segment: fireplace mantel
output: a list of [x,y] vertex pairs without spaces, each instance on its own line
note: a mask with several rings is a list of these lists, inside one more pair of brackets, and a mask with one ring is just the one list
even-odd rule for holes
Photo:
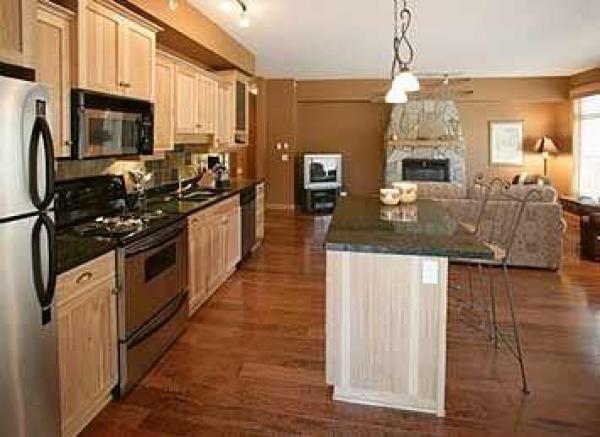
[[439,140],[427,139],[402,139],[398,140],[389,140],[387,143],[387,147],[458,147],[464,147],[464,143],[462,139]]

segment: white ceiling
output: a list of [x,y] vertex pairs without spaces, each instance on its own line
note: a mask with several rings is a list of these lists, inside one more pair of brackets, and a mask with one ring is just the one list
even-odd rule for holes
[[[600,0],[408,0],[414,15],[411,34],[417,51],[413,69],[419,73],[461,73],[471,77],[490,76],[526,76],[567,75],[600,65]],[[267,77],[320,78],[383,78],[389,75],[392,57],[392,32],[393,0],[248,0],[252,25],[245,30],[237,25],[238,15],[227,15],[219,6],[222,0],[188,0],[256,54],[258,73]]]

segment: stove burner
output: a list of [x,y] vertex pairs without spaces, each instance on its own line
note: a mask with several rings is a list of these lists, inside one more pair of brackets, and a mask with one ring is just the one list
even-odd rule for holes
[[160,210],[145,212],[139,215],[133,214],[109,217],[98,217],[92,222],[85,223],[74,228],[75,232],[83,236],[124,237],[143,230],[150,221],[156,220],[162,218],[165,214]]

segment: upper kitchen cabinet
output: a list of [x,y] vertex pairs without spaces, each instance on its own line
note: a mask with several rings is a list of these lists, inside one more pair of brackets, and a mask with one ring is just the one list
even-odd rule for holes
[[[218,73],[222,84],[223,93],[222,98],[224,107],[221,117],[226,125],[223,129],[222,136],[227,143],[232,136],[234,142],[226,144],[229,147],[242,147],[248,145],[249,104],[249,100],[248,95],[250,78],[236,70]],[[232,123],[228,118],[233,117]]]
[[199,105],[197,104],[198,86],[198,80],[196,72],[192,67],[182,63],[177,63],[175,70],[176,91],[175,96],[175,134],[193,134],[198,132],[199,128],[199,124],[197,120],[197,110]]
[[200,126],[200,132],[208,134],[216,134],[218,97],[218,81],[206,73],[200,75],[199,79],[200,93],[198,97],[199,108],[198,115],[198,119]]
[[34,64],[35,40],[34,42],[36,15],[36,0],[0,0],[0,62],[12,64],[30,68],[34,68]]
[[178,141],[185,142],[206,141],[206,138],[200,139],[199,135],[216,135],[217,131],[218,82],[216,77],[211,73],[178,58],[175,62],[175,131]]
[[218,88],[218,104],[217,127],[217,136],[216,140],[218,148],[228,148],[234,146],[235,129],[234,122],[235,113],[234,96],[234,89],[233,84],[226,81],[220,80]]
[[54,137],[55,157],[68,157],[71,151],[70,144],[70,116],[69,116],[72,60],[73,27],[74,13],[62,7],[48,1],[40,1],[38,5],[36,27],[35,50],[35,65],[37,81],[46,84],[50,90],[52,101],[52,130]]
[[78,4],[78,50],[79,58],[78,86],[85,89],[148,100],[154,100],[156,34],[160,29],[150,22],[138,16],[127,9],[109,0],[81,0]]
[[157,52],[156,62],[155,99],[154,131],[155,139],[154,145],[155,151],[159,152],[173,149],[174,145],[175,121],[175,60],[168,55],[161,52]]

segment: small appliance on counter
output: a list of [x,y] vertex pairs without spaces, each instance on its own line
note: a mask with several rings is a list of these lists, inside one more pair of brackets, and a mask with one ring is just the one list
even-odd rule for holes
[[303,158],[303,203],[305,211],[313,213],[327,213],[332,211],[335,207],[342,185],[342,154],[305,154]]
[[216,188],[226,188],[230,186],[230,178],[229,171],[226,166],[222,165],[223,164],[219,164],[212,168],[212,171],[215,176],[216,180]]

